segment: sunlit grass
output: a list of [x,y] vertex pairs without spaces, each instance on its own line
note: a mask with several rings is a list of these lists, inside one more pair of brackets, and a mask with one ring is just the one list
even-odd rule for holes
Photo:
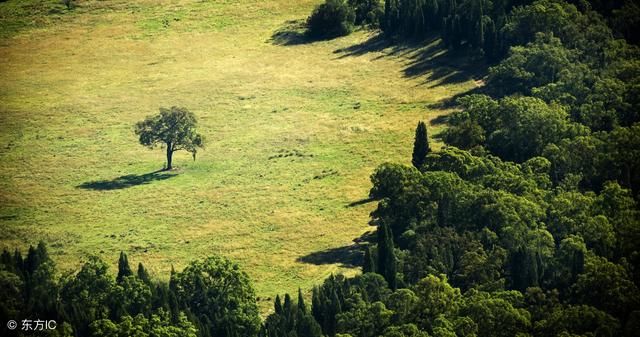
[[[130,262],[143,262],[156,277],[167,277],[172,264],[179,270],[190,260],[216,252],[237,260],[252,278],[265,309],[275,293],[294,292],[300,285],[305,291],[331,273],[340,271],[357,272],[334,263],[315,265],[297,260],[312,253],[348,245],[367,230],[369,212],[376,206],[371,203],[348,208],[348,204],[368,197],[370,174],[378,164],[389,161],[410,163],[413,130],[419,119],[431,119],[447,111],[428,109],[428,105],[473,88],[473,81],[439,83],[429,70],[413,77],[406,74],[419,50],[410,48],[393,54],[391,47],[351,56],[338,51],[368,40],[372,33],[361,31],[340,39],[288,46],[273,43],[271,36],[289,20],[303,20],[317,1],[79,1],[75,11],[56,15],[58,19],[34,25],[12,18],[12,26],[3,26],[0,60],[0,215],[1,245],[11,249],[46,240],[58,265],[64,269],[75,268],[91,253],[115,263],[120,250],[128,252]],[[199,116],[200,130],[207,138],[207,146],[194,163],[188,153],[175,156],[175,176],[121,188],[103,190],[83,187],[92,182],[111,181],[124,176],[140,176],[163,168],[163,151],[149,151],[138,144],[132,129],[135,122],[171,105],[184,106]],[[15,6],[16,0],[9,1],[0,6]],[[4,9],[0,9],[4,18],[12,16]]]

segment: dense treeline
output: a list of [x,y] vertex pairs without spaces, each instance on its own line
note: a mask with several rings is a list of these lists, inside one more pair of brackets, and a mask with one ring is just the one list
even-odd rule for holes
[[[632,0],[622,1],[573,1],[578,7],[560,0],[538,1],[532,6],[533,0],[384,0],[384,15],[380,20],[382,29],[386,34],[414,38],[423,38],[433,33],[440,33],[446,46],[453,49],[467,49],[484,55],[491,62],[502,59],[512,46],[525,44],[534,40],[535,33],[546,31],[553,32],[559,37],[581,43],[589,43],[610,34],[620,38],[628,38],[632,43],[637,43],[637,34],[632,33],[640,27],[640,6]],[[613,30],[603,29],[606,25],[607,21]],[[584,35],[586,40],[575,39],[579,35]],[[589,48],[586,44],[581,47]]]
[[[374,186],[370,194],[381,201],[372,216],[379,229],[375,245],[367,247],[363,264],[364,274],[355,278],[331,277],[313,291],[312,315],[329,336],[634,336],[640,324],[640,260],[640,213],[631,192],[612,181],[606,182],[599,193],[581,190],[575,181],[554,184],[551,178],[551,163],[543,157],[533,157],[520,164],[506,161],[485,152],[475,154],[452,147],[427,155],[421,169],[397,164],[384,164],[371,176]],[[292,336],[290,329],[267,336]]]
[[[516,19],[510,21],[510,27],[518,27],[516,36],[530,36],[532,40],[522,39],[501,62],[490,68],[485,90],[488,95],[472,95],[460,99],[462,110],[450,116],[451,127],[444,135],[445,142],[463,149],[481,148],[506,160],[522,162],[535,156],[542,156],[551,161],[551,180],[555,185],[566,179],[577,179],[583,188],[599,191],[606,180],[615,180],[636,194],[640,189],[640,162],[637,151],[640,146],[640,99],[640,49],[620,39],[614,39],[609,28],[603,21],[596,20],[586,24],[595,15],[581,13],[572,5],[556,1],[542,0],[527,6],[514,9]],[[532,29],[533,22],[551,22]],[[566,17],[558,13],[574,13]],[[559,5],[563,10],[551,10]]]
[[[631,27],[637,27],[638,6],[631,1],[566,1],[552,0],[524,1],[386,0],[380,24],[386,35],[416,38],[439,32],[448,48],[478,51],[497,65],[490,69],[484,93],[459,98],[460,110],[449,117],[450,127],[440,135],[448,145],[438,152],[430,152],[424,123],[418,123],[411,166],[384,163],[372,175],[371,197],[380,201],[371,218],[377,228],[377,238],[364,249],[363,274],[352,279],[334,275],[313,290],[312,315],[327,336],[394,336],[635,336],[640,329],[640,216],[638,201],[640,186],[640,123],[638,97],[640,85],[640,50],[623,39],[636,43]],[[295,336],[292,329],[271,330],[267,336]]]
[[[355,26],[361,25],[379,28],[388,36],[417,39],[421,39],[439,33],[446,47],[456,50],[463,50],[484,56],[487,61],[494,62],[501,60],[512,46],[523,45],[533,41],[537,32],[552,32],[566,43],[570,40],[578,45],[567,44],[572,48],[579,47],[590,48],[590,44],[609,37],[624,38],[634,44],[639,42],[636,32],[640,27],[640,5],[631,0],[602,1],[596,0],[580,0],[566,1],[558,0],[538,1],[532,6],[533,0],[386,0],[382,2],[378,0],[328,0],[317,7],[308,19],[308,34],[313,37],[334,37],[349,34]],[[580,35],[587,39],[576,39]]]
[[31,335],[43,332],[22,331],[22,320],[55,320],[57,328],[45,331],[49,336],[178,337],[213,336],[234,337],[255,336],[260,328],[260,322],[254,291],[246,274],[239,270],[238,266],[223,258],[216,256],[190,263],[182,272],[172,271],[169,282],[153,281],[141,262],[135,272],[131,269],[126,255],[121,253],[118,265],[118,274],[114,277],[109,273],[107,264],[98,258],[92,256],[78,272],[58,277],[54,264],[47,252],[46,246],[41,242],[36,248],[30,247],[27,256],[23,258],[18,249],[12,254],[5,250],[0,259],[1,307],[2,335],[10,335],[6,325],[7,320],[16,320],[18,324],[15,334]]

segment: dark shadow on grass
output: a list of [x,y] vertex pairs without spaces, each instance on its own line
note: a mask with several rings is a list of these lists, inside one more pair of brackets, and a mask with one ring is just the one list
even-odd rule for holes
[[431,120],[429,124],[433,126],[447,124],[449,119],[449,116],[447,115],[440,115]]
[[377,235],[376,231],[371,230],[373,231],[368,231],[364,233],[359,237],[353,240],[355,243],[360,244],[363,248],[365,247],[361,245],[372,244],[377,242]]
[[134,174],[121,176],[110,180],[102,180],[86,182],[79,185],[76,187],[82,189],[103,191],[108,190],[112,190],[123,189],[145,184],[148,184],[157,181],[169,179],[178,175],[169,171],[161,170],[153,172],[139,175]]
[[354,201],[346,205],[348,208],[357,206],[369,203],[375,201],[375,199],[371,198],[366,198],[360,200]]
[[[451,97],[442,100],[435,103],[429,104],[428,103],[427,108],[437,110],[444,110],[454,108],[458,105],[457,100],[462,97],[473,94],[487,94],[486,87],[477,87],[470,90],[463,92],[457,94]],[[432,125],[437,125],[438,121],[432,121]]]
[[316,41],[310,38],[305,34],[306,26],[306,22],[303,20],[289,20],[284,23],[281,27],[276,30],[268,41],[269,42],[275,45],[288,46],[305,44],[310,43]]
[[482,61],[470,61],[471,55],[464,52],[454,52],[446,49],[440,40],[433,40],[424,47],[418,50],[409,56],[409,61],[407,66],[403,69],[405,77],[412,78],[426,76],[423,84],[434,83],[428,88],[432,88],[444,85],[449,85],[463,83],[470,80],[479,79],[486,75],[486,66]]
[[275,31],[267,42],[275,45],[286,46],[292,46],[312,43],[322,41],[327,41],[341,37],[341,35],[315,36],[309,36],[307,33],[307,25],[305,19],[300,19],[296,20],[291,20],[287,21]]
[[383,34],[377,34],[372,36],[365,41],[345,48],[341,48],[334,51],[335,54],[342,54],[339,58],[344,58],[354,56],[361,56],[368,53],[373,52],[380,52],[394,45],[394,42],[390,39],[385,38]]
[[295,261],[304,263],[317,265],[338,264],[342,267],[347,268],[354,268],[362,266],[362,263],[366,246],[373,243],[377,240],[375,231],[367,231],[359,237],[353,240],[354,244],[342,247],[330,248],[325,250],[314,252],[299,258]]
[[363,252],[362,245],[354,244],[347,246],[327,249],[309,254],[301,257],[296,260],[298,262],[317,265],[336,264],[340,264],[341,267],[350,268],[358,267],[362,265]]
[[339,54],[338,58],[355,57],[374,52],[382,53],[373,60],[388,57],[401,58],[401,62],[406,63],[402,74],[407,78],[426,77],[422,85],[432,84],[430,88],[445,85],[461,83],[474,79],[479,79],[486,75],[486,65],[480,61],[470,61],[471,52],[453,52],[446,49],[438,35],[434,34],[419,40],[396,40],[379,33],[371,36],[365,41],[348,47],[335,50],[334,54]]

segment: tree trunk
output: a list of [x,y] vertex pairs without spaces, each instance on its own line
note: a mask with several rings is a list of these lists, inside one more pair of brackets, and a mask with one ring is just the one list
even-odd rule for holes
[[167,154],[166,152],[167,159],[167,163],[166,170],[171,170],[172,168],[172,158],[173,150],[172,145],[173,144],[169,143],[167,145]]

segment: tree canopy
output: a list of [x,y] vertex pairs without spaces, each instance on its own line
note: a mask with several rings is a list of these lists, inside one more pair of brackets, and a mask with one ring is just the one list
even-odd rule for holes
[[139,137],[139,142],[143,145],[152,149],[160,145],[166,149],[167,164],[165,170],[172,170],[172,157],[174,152],[184,150],[191,153],[195,161],[197,149],[204,147],[204,137],[200,134],[196,132],[197,123],[195,115],[187,109],[173,106],[169,109],[161,108],[159,115],[149,116],[143,121],[136,123],[135,132]]

